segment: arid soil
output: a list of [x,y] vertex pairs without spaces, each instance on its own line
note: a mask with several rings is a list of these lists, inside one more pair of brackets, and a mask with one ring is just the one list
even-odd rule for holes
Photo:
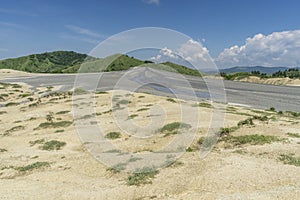
[[[75,100],[86,98],[85,91],[81,91],[75,96],[70,92],[57,92],[55,88],[40,88],[36,91],[31,91],[30,86],[24,85],[0,84],[0,161],[0,199],[197,199],[300,199],[300,113],[257,110],[243,107],[222,106],[208,102],[192,102],[140,93],[132,93],[125,91],[117,91],[99,92],[94,94],[94,102],[91,106],[95,109],[94,115],[85,115],[81,118],[94,118],[106,136],[106,140],[110,141],[117,149],[128,152],[153,152],[158,151],[168,144],[179,134],[184,135],[195,131],[195,136],[191,144],[187,146],[183,155],[169,165],[152,173],[138,173],[108,166],[96,159],[90,152],[85,143],[81,141],[77,133],[76,124],[79,117],[73,112],[86,109],[84,102],[79,103]],[[215,108],[220,108],[225,112],[223,129],[215,131],[222,134],[218,142],[204,159],[200,159],[199,152],[202,146],[207,145],[204,140],[207,133],[207,129],[215,123],[211,121]],[[122,122],[132,122],[137,127],[146,127],[153,122],[162,129],[164,125],[176,122],[185,124],[187,128],[183,132],[165,131],[159,130],[149,137],[138,138],[128,132],[137,130],[123,128]],[[192,119],[189,115],[182,118],[182,109],[191,109],[200,117]],[[115,110],[128,109],[128,116],[114,115]]]

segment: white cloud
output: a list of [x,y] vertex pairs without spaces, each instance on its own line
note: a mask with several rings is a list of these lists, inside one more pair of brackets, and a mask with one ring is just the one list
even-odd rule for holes
[[163,62],[168,61],[175,62],[181,64],[182,64],[187,61],[194,66],[201,69],[208,68],[212,67],[213,65],[212,59],[210,58],[208,48],[204,47],[198,42],[191,39],[185,43],[181,45],[178,49],[173,50],[169,49],[166,47],[160,50],[158,55],[154,57],[150,58],[152,60],[156,62]]
[[96,37],[100,38],[101,37],[105,37],[102,35],[87,29],[80,27],[72,25],[65,25],[66,28],[78,34],[86,35],[87,36]]
[[253,66],[257,65],[268,66],[299,66],[300,62],[300,30],[295,30],[291,31],[275,32],[269,35],[258,34],[251,38],[247,38],[244,45],[240,46],[235,45],[229,48],[223,50],[215,60],[218,66],[222,68],[224,67],[241,66]]
[[153,4],[158,5],[160,4],[160,0],[142,0],[145,2],[149,4]]

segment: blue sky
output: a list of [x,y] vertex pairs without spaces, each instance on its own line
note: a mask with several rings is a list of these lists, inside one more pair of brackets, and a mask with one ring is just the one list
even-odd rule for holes
[[[73,50],[79,52],[87,53],[101,41],[112,35],[129,29],[148,26],[169,28],[186,34],[197,41],[202,41],[204,46],[209,50],[210,55],[224,66],[247,64],[253,64],[241,55],[247,53],[254,52],[253,43],[261,50],[261,44],[270,44],[272,50],[271,55],[276,55],[273,60],[280,60],[277,65],[297,65],[299,61],[295,58],[294,62],[283,62],[294,55],[287,56],[285,52],[274,52],[273,43],[277,47],[288,37],[287,45],[295,40],[296,46],[279,46],[283,48],[297,50],[300,21],[300,1],[294,0],[285,1],[281,0],[169,0],[94,0],[87,1],[78,0],[0,0],[0,59],[47,51],[62,50]],[[267,60],[262,60],[255,64],[276,65],[276,63]],[[268,55],[268,50],[264,49],[264,56]],[[249,43],[247,47],[247,38],[253,39]],[[253,53],[249,56],[253,56],[252,60],[256,58]],[[283,54],[287,57],[279,57]],[[274,35],[274,32],[281,35]]]

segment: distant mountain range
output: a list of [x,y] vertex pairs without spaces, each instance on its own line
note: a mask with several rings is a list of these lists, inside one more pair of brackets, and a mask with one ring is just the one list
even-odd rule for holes
[[202,75],[196,70],[180,65],[174,63],[168,62],[157,64],[150,61],[143,61],[127,55],[117,54],[109,56],[105,58],[97,58],[89,56],[85,54],[78,53],[71,51],[55,51],[53,52],[48,52],[40,54],[34,54],[17,58],[6,59],[0,61],[0,69],[11,69],[35,73],[71,73],[98,72],[103,72],[114,71],[127,70],[134,67],[151,67],[169,71],[177,72],[182,74],[198,76]]
[[271,74],[280,70],[283,71],[287,69],[289,69],[289,67],[270,67],[256,66],[242,67],[236,66],[238,67],[234,67],[225,69],[220,69],[220,72],[224,72],[228,74],[240,72],[245,72],[260,71],[262,73]]

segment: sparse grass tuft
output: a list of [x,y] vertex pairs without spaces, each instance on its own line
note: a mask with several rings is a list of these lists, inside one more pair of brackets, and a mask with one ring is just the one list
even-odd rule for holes
[[139,186],[143,184],[150,184],[153,182],[150,180],[154,178],[157,173],[158,175],[158,170],[153,169],[149,168],[142,168],[144,169],[139,169],[137,170],[131,175],[127,178],[127,183],[128,185],[132,185]]
[[20,131],[18,130],[23,130],[26,128],[24,126],[20,125],[18,126],[13,127],[10,129],[5,131],[4,135],[7,135],[11,133],[11,132]]
[[253,116],[253,119],[261,121],[268,121],[269,120],[267,116],[265,115],[261,116]]
[[95,95],[96,94],[108,94],[108,92],[104,91],[96,91]]
[[48,151],[55,150],[59,150],[67,144],[64,142],[59,141],[55,140],[50,140],[52,141],[45,142],[41,147],[42,150],[46,150]]
[[176,102],[173,98],[167,98],[166,100],[173,103],[177,103]]
[[238,146],[246,144],[255,145],[260,145],[269,144],[273,142],[282,141],[284,140],[282,139],[281,139],[276,136],[272,136],[253,134],[255,135],[251,135],[233,136],[229,136],[221,138],[221,141],[226,141],[224,142],[230,143],[234,146]]
[[174,123],[170,123],[164,126],[160,129],[160,132],[165,134],[165,136],[167,136],[172,134],[176,134],[180,131],[178,130],[185,129],[190,129],[192,126],[189,124],[184,123],[180,122],[172,122]]
[[50,165],[50,163],[48,162],[35,162],[35,163],[21,167],[16,167],[15,169],[21,172],[23,172],[32,171],[32,170],[41,168],[45,167],[49,167]]
[[23,98],[31,96],[33,94],[26,93],[24,94],[20,94],[19,97]]
[[16,102],[10,102],[6,104],[5,107],[14,106],[16,106],[20,104]]
[[132,119],[138,116],[137,114],[133,114],[129,116],[128,119]]
[[136,111],[139,112],[149,110],[149,108],[141,108]]
[[57,122],[45,122],[40,124],[36,129],[47,128],[53,128],[66,127],[70,126],[73,122],[69,121],[61,121]]
[[241,126],[245,125],[252,126],[254,125],[252,118],[247,118],[249,119],[243,120],[237,123],[239,124],[236,125]]
[[196,106],[201,107],[212,108],[213,106],[209,103],[204,102],[200,102],[200,103],[193,105],[193,107],[198,107]]
[[118,101],[118,103],[116,103],[121,105],[122,104],[127,105],[125,104],[130,104],[131,102],[131,101],[123,99],[123,100]]
[[7,150],[2,148],[0,148],[0,153],[5,152],[7,152]]
[[121,137],[121,133],[119,132],[111,132],[107,134],[106,134],[105,138],[112,139],[117,139]]
[[299,167],[300,165],[300,157],[295,157],[291,155],[289,155],[281,154],[279,158],[279,160],[283,162],[285,164],[293,165]]
[[29,142],[30,146],[33,146],[37,144],[43,144],[45,141],[45,139],[37,139],[39,140],[31,141]]
[[0,111],[0,115],[8,113],[5,111]]
[[126,167],[126,163],[120,163],[118,164],[117,164],[113,166],[108,168],[107,171],[111,171],[113,173],[118,173],[125,169]]
[[74,94],[75,95],[79,95],[88,94],[89,92],[81,88],[75,88],[74,91],[73,95]]
[[288,136],[296,138],[300,138],[300,134],[296,133],[287,133]]
[[62,129],[58,129],[60,130],[56,130],[55,133],[61,133],[65,131]]
[[197,142],[198,144],[203,146],[205,148],[209,148],[215,144],[216,142],[217,144],[218,138],[213,136],[209,136],[207,137],[200,137],[198,141]]
[[63,111],[60,111],[55,114],[61,115],[59,114],[65,114],[71,112],[67,110]]

